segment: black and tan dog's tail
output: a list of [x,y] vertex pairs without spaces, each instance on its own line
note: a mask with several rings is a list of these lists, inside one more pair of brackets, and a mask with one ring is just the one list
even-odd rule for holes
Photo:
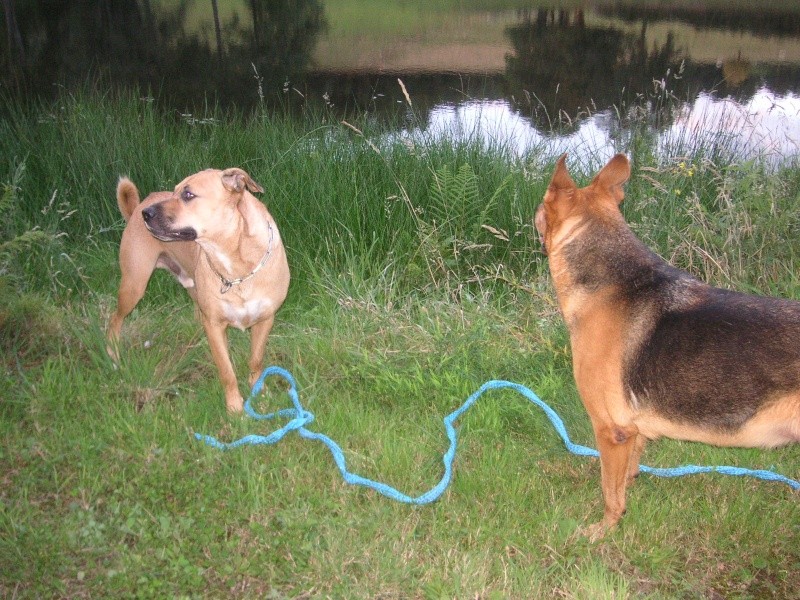
[[134,183],[129,178],[122,176],[119,180],[116,192],[118,206],[120,211],[126,222],[127,222],[140,202],[140,198],[138,190]]

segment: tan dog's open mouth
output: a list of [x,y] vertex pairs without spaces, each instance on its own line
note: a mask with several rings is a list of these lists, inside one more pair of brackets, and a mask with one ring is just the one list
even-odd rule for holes
[[197,237],[197,233],[195,229],[190,227],[185,227],[174,231],[165,225],[162,211],[159,208],[158,204],[142,210],[142,214],[145,226],[151,234],[159,240],[168,242],[173,241],[194,241]]

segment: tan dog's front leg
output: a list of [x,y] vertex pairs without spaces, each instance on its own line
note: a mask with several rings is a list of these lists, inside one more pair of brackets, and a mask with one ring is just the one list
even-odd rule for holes
[[227,334],[227,328],[226,324],[213,323],[204,318],[203,325],[207,336],[214,361],[217,367],[224,390],[227,410],[231,413],[239,413],[243,411],[243,399],[239,390],[235,372],[229,356]]
[[634,468],[631,463],[632,459],[640,453],[643,445],[639,440],[638,428],[634,425],[622,426],[611,423],[593,423],[600,456],[602,489],[605,504],[603,520],[587,528],[586,532],[592,541],[602,538],[606,532],[615,527],[626,510],[626,489]]
[[266,344],[274,322],[274,316],[272,316],[255,324],[251,328],[251,349],[249,363],[249,384],[251,389],[260,376],[263,369],[263,363]]

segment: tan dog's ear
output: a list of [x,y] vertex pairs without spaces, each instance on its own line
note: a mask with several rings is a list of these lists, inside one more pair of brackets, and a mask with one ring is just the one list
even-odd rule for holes
[[595,177],[590,185],[598,187],[601,190],[610,194],[615,199],[618,204],[624,199],[624,193],[623,186],[629,179],[631,172],[629,160],[625,155],[620,153],[615,155]]
[[243,192],[245,188],[252,193],[260,193],[264,191],[262,187],[253,180],[247,172],[239,168],[229,168],[222,172],[221,178],[224,187],[230,191],[239,193]]
[[[559,157],[550,183],[548,187],[552,190],[565,191],[573,191],[578,188],[569,174],[566,165],[567,154],[565,153]],[[555,195],[545,195],[545,200],[554,199]]]

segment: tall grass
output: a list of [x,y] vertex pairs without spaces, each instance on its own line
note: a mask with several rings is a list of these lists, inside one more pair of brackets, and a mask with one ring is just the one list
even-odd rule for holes
[[[117,244],[121,222],[112,193],[119,174],[129,175],[144,192],[170,188],[186,174],[208,166],[222,168],[236,164],[249,171],[267,190],[264,199],[274,212],[289,243],[303,249],[294,255],[311,257],[315,263],[322,254],[338,270],[354,256],[370,256],[369,263],[383,271],[386,262],[409,255],[424,241],[420,227],[430,227],[426,235],[442,238],[425,242],[443,250],[454,241],[502,259],[512,258],[521,269],[535,252],[530,234],[527,221],[540,194],[529,189],[522,166],[509,167],[502,156],[480,155],[469,145],[440,144],[411,148],[397,140],[383,143],[381,148],[368,141],[376,126],[367,120],[350,128],[322,112],[303,124],[282,115],[262,115],[230,121],[212,110],[208,115],[157,115],[151,101],[131,96],[122,98],[69,96],[54,105],[26,111],[13,106],[2,141],[2,154],[25,166],[25,185],[19,191],[20,207],[14,212],[22,227],[37,223],[49,202],[76,212],[65,232],[74,246],[84,248],[87,244]],[[471,199],[467,207],[454,206],[451,196],[464,190],[442,188],[442,177],[449,170],[469,177]],[[474,216],[485,221],[463,230],[465,223]],[[500,240],[491,230],[510,232],[510,240]],[[513,204],[500,201],[499,192],[517,198]],[[456,223],[442,211],[462,211]],[[13,176],[7,169],[2,175],[7,182]]]
[[[323,110],[298,121],[281,115],[165,114],[137,95],[74,94],[51,105],[5,105],[0,126],[0,181],[5,183],[0,226],[0,436],[0,595],[5,597],[180,596],[384,598],[792,597],[798,588],[799,504],[786,486],[715,476],[669,480],[641,477],[630,493],[630,509],[619,530],[593,546],[574,532],[602,515],[597,462],[568,455],[539,411],[510,392],[487,397],[462,419],[456,480],[440,502],[413,509],[343,484],[324,449],[292,436],[273,447],[218,453],[193,441],[194,430],[230,439],[270,427],[225,415],[220,386],[188,297],[161,271],[123,331],[124,359],[116,371],[105,356],[102,330],[114,301],[118,276],[116,250],[123,225],[112,194],[119,174],[129,174],[143,192],[170,188],[187,174],[205,167],[243,166],[261,184],[287,244],[294,281],[267,350],[268,359],[293,371],[305,404],[318,417],[313,426],[341,443],[353,470],[417,495],[438,481],[444,440],[440,420],[487,379],[511,379],[530,386],[561,414],[575,442],[593,445],[590,425],[574,388],[568,344],[531,222],[556,157],[535,153],[514,161],[509,153],[455,140],[407,144],[365,116],[344,125]],[[702,153],[656,159],[645,135],[629,141],[635,171],[623,206],[634,230],[663,256],[718,285],[798,297],[799,175],[793,166],[771,171],[756,163],[720,162]],[[710,463],[772,468],[797,479],[800,449],[736,450],[666,441],[650,446],[643,460],[649,464]],[[245,334],[231,332],[232,354],[244,382]],[[277,409],[288,402],[273,385],[262,403]],[[584,183],[592,175],[577,164],[574,177]]]

